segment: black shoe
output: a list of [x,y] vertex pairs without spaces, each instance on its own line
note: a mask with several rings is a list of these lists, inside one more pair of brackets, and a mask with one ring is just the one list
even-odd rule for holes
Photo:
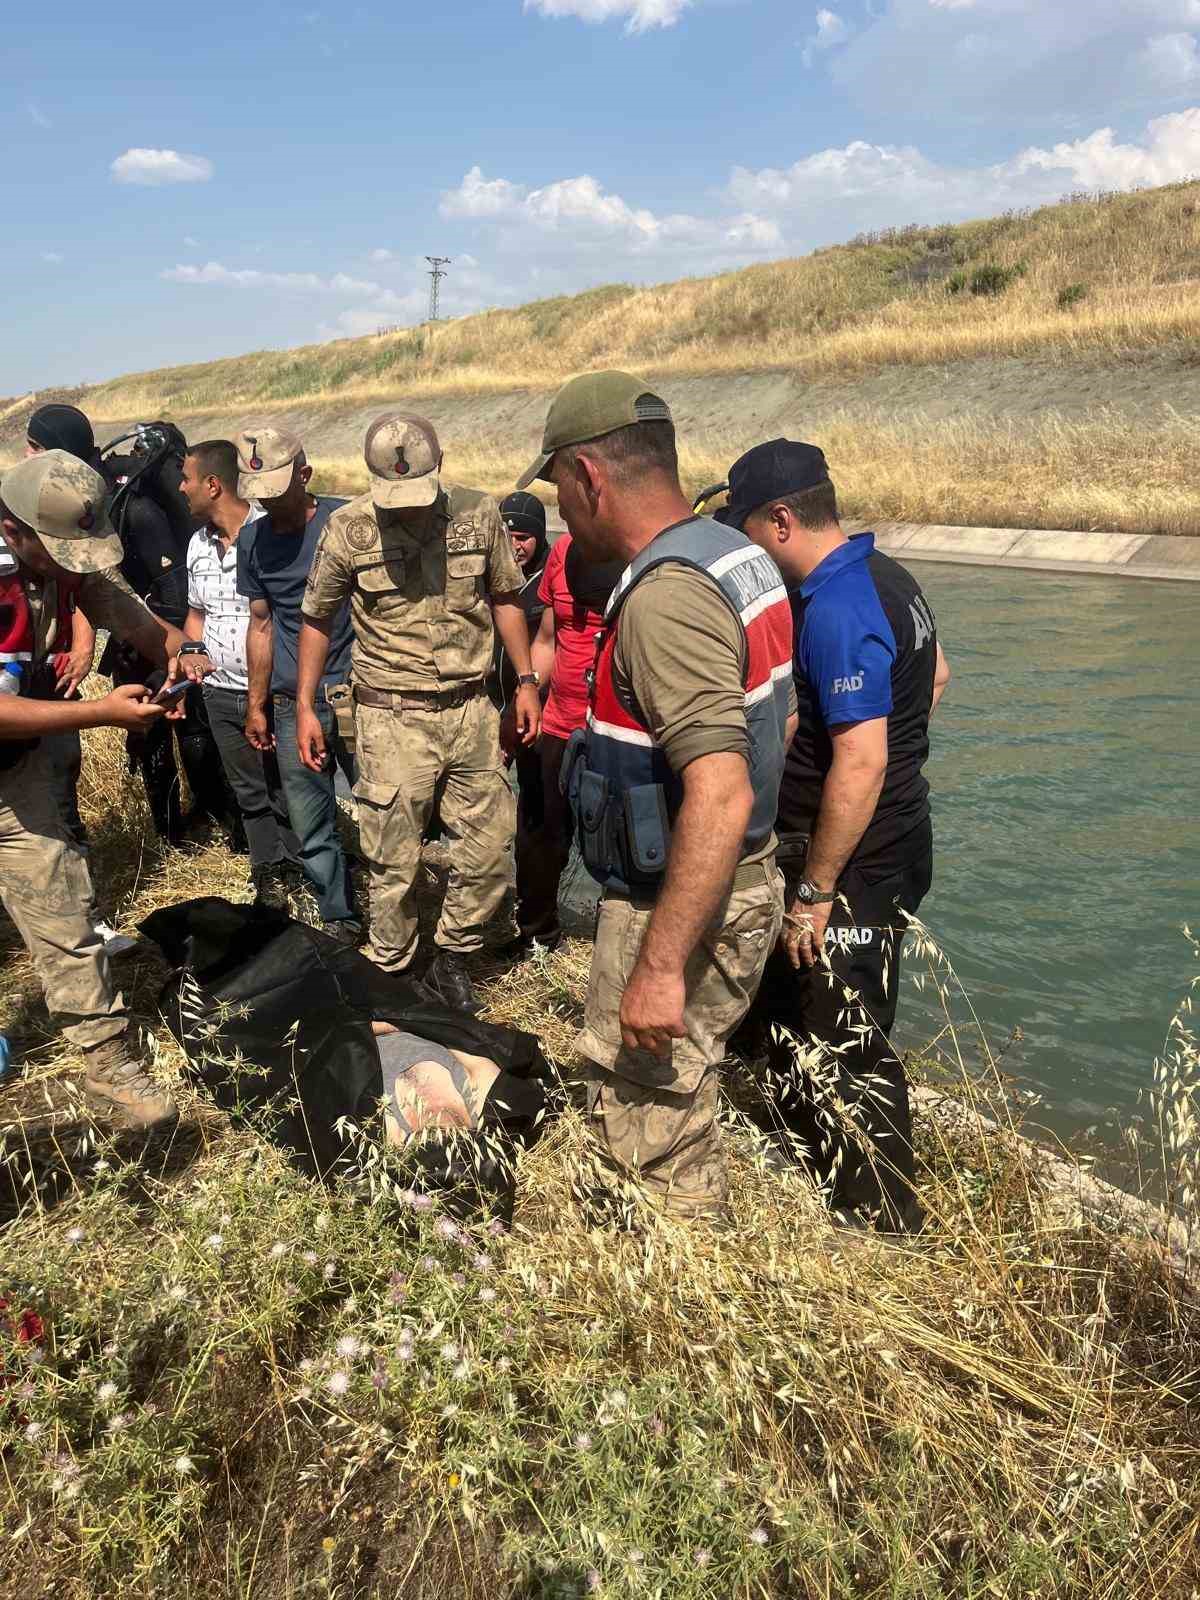
[[343,946],[350,948],[357,948],[361,946],[364,936],[364,931],[361,923],[353,918],[320,922],[319,930]]
[[491,953],[497,957],[517,961],[525,960],[539,953],[548,953],[558,949],[566,936],[560,928],[544,934],[520,934],[497,947]]
[[456,952],[440,950],[424,975],[424,982],[445,1005],[477,1017],[482,1009],[482,1003],[473,986],[464,958]]
[[275,863],[252,869],[251,877],[255,892],[255,904],[291,915],[290,887],[279,863]]

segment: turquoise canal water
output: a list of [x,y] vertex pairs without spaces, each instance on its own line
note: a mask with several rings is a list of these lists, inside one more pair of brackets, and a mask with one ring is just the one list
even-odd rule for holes
[[[1038,1119],[1066,1133],[1092,1127],[1110,1135],[1139,1110],[1168,1022],[1194,971],[1183,924],[1200,933],[1200,590],[1191,585],[921,563],[912,568],[930,598],[954,678],[933,724],[930,766],[936,849],[934,887],[920,914],[949,957],[994,1046],[1021,1032],[1003,1056],[1002,1069],[1044,1100]],[[934,1003],[904,982],[897,1042],[918,1048],[939,1026]],[[982,1051],[968,1028],[960,1036],[978,1064]]]

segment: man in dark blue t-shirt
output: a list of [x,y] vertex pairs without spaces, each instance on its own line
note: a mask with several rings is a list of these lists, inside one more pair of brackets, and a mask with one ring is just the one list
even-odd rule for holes
[[[793,607],[798,724],[789,748],[779,803],[780,862],[790,890],[784,932],[766,973],[755,1010],[759,1021],[786,1030],[804,1047],[819,1046],[820,1063],[797,1071],[793,1047],[784,1039],[771,1040],[772,1079],[779,1084],[769,1122],[829,1190],[836,1217],[853,1226],[870,1219],[885,1230],[917,1230],[922,1218],[915,1192],[908,1085],[888,1037],[895,1018],[904,913],[915,913],[932,880],[932,839],[926,778],[929,718],[949,678],[932,612],[916,581],[900,564],[875,549],[872,533],[847,538],[839,525],[835,492],[822,451],[811,445],[778,439],[749,451],[731,468],[729,506],[719,515],[772,555],[787,581]],[[831,1109],[839,1099],[848,1116]]]
[[247,635],[248,699],[245,734],[254,749],[275,751],[291,824],[299,842],[300,862],[316,896],[324,930],[353,946],[363,938],[338,827],[334,786],[337,766],[352,785],[355,779],[354,759],[339,733],[330,693],[348,684],[352,635],[348,606],[335,621],[317,707],[330,757],[321,773],[312,772],[299,761],[296,733],[297,646],[305,588],[328,517],[345,501],[307,493],[311,472],[298,436],[266,423],[248,425],[235,438],[239,456],[239,494],[262,505],[264,516],[247,526],[238,542],[237,588],[250,602],[251,617]]

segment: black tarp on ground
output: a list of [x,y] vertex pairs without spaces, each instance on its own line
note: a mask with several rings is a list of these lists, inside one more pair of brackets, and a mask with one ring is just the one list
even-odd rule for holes
[[486,1200],[503,1213],[512,1212],[512,1154],[540,1136],[553,1074],[534,1037],[452,1011],[413,979],[386,974],[357,952],[274,910],[207,897],[156,911],[140,927],[175,969],[160,995],[161,1013],[218,1105],[291,1154],[299,1168],[326,1181],[356,1173],[358,1156],[336,1129],[342,1118],[381,1137],[382,1074],[371,1021],[384,1021],[445,1046],[492,1058],[502,1071],[485,1102],[478,1134],[422,1141],[415,1157],[422,1186],[456,1195],[461,1207]]

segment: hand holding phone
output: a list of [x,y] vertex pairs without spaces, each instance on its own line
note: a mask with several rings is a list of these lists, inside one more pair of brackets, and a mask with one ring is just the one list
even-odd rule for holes
[[152,704],[171,707],[176,705],[186,693],[190,685],[189,680],[182,679],[172,684],[166,684],[154,695]]

